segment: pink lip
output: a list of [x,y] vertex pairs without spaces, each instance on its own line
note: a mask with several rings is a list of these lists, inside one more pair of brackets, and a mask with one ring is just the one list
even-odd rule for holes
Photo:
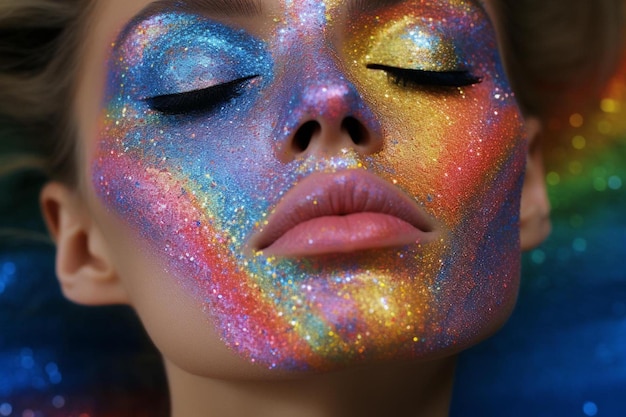
[[311,174],[287,193],[272,212],[265,227],[249,241],[251,246],[267,255],[288,257],[351,252],[361,250],[425,243],[434,239],[434,225],[417,204],[401,191],[381,178],[362,170],[348,170],[330,174]]

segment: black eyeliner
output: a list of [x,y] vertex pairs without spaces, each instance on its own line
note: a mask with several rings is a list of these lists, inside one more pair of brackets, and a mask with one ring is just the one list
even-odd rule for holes
[[175,115],[205,112],[210,112],[214,110],[219,106],[228,102],[239,95],[244,84],[251,79],[258,77],[258,75],[251,75],[202,89],[185,92],[155,96],[143,99],[148,105],[152,109],[166,115]]
[[378,64],[367,64],[365,68],[384,71],[392,80],[396,84],[403,86],[417,86],[456,87],[461,87],[476,84],[481,82],[482,78],[476,76],[465,70],[453,71],[433,71],[401,68]]

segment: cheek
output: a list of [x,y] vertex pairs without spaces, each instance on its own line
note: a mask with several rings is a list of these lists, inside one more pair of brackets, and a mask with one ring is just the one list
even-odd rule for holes
[[[407,191],[425,204],[435,216],[452,225],[456,224],[472,206],[471,202],[488,192],[490,188],[498,186],[503,194],[519,193],[517,178],[522,175],[524,150],[526,145],[523,127],[517,107],[512,99],[500,101],[491,98],[491,86],[482,85],[468,88],[466,92],[458,91],[447,97],[413,97],[405,100],[395,99],[383,111],[390,114],[385,119],[395,121],[387,126],[390,138],[400,138],[391,141],[381,156],[385,165],[393,167],[393,172],[404,178]],[[504,183],[502,178],[495,183],[498,173],[504,169],[512,173]]]
[[[519,192],[519,179],[523,172],[526,143],[525,132],[518,106],[508,88],[499,87],[490,81],[465,87],[427,90],[394,85],[385,74],[359,69],[350,74],[356,80],[367,80],[360,83],[363,95],[384,122],[385,146],[382,152],[373,158],[384,168],[382,175],[388,177],[423,204],[437,218],[454,227],[475,207],[473,203],[493,187],[498,187],[502,195],[515,197]],[[509,175],[503,177],[498,174],[505,169]]]
[[[175,277],[179,284],[201,302],[208,315],[216,321],[216,326],[231,348],[246,352],[254,363],[257,357],[269,362],[273,352],[291,352],[290,356],[281,365],[291,368],[316,366],[310,346],[297,333],[290,331],[291,323],[276,315],[265,291],[273,291],[273,285],[259,284],[246,268],[247,261],[243,261],[230,249],[238,243],[228,229],[217,226],[220,222],[203,204],[205,194],[198,194],[190,186],[187,178],[177,178],[172,172],[145,167],[138,161],[123,155],[99,158],[94,171],[98,193],[106,206],[114,209],[133,229],[138,231],[142,242],[150,247],[153,254],[157,254],[167,276]],[[258,343],[260,337],[265,343]]]
[[[386,147],[376,158],[383,168],[381,175],[388,177],[423,204],[432,214],[453,229],[464,219],[473,217],[472,211],[489,204],[484,197],[495,187],[503,198],[519,198],[519,180],[523,173],[526,142],[522,119],[499,59],[495,34],[486,16],[480,11],[461,2],[436,1],[430,2],[406,2],[376,16],[364,16],[363,21],[351,28],[349,46],[341,51],[347,57],[349,78],[356,83],[383,123]],[[447,86],[428,86],[423,83],[396,83],[382,71],[367,69],[368,64],[379,64],[406,69],[439,73],[467,72],[481,80],[477,83],[461,87],[449,81]]]
[[[128,293],[132,304],[147,332],[166,360],[192,373],[221,378],[247,378],[267,375],[262,368],[251,368],[249,362],[234,354],[232,345],[224,344],[222,329],[244,322],[233,313],[233,308],[222,304],[239,303],[237,311],[258,316],[253,312],[256,300],[238,271],[228,259],[217,259],[224,251],[205,250],[205,258],[193,261],[172,255],[172,250],[165,252],[157,242],[147,241],[138,236],[136,228],[130,227],[126,221],[121,221],[100,208],[94,211],[100,225],[104,226],[108,240],[115,243],[110,252],[116,266],[116,270]],[[173,249],[177,244],[188,248],[191,242],[185,242],[189,238],[196,243],[207,244],[207,239],[193,239],[194,233],[181,232],[180,237],[163,229],[163,233]],[[232,315],[221,328],[219,321],[214,326],[207,317],[223,311]],[[212,286],[216,291],[208,291],[209,278],[222,279],[220,274],[224,274],[225,281],[220,285]],[[212,276],[193,275],[209,269],[202,265],[193,265],[212,261]],[[275,338],[270,328],[265,334],[274,341],[281,341],[286,338]],[[258,322],[256,316],[246,323],[252,327]],[[149,212],[141,211],[137,214],[150,216]],[[138,195],[138,206],[145,196]],[[197,250],[191,250],[190,256],[198,255]],[[183,269],[186,277],[175,273]],[[243,340],[251,338],[251,329]],[[293,346],[298,346],[297,341],[290,341]],[[214,306],[209,310],[207,303]]]

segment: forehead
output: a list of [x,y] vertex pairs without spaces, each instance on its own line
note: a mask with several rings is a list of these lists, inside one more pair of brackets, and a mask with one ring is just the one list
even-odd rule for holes
[[[490,20],[489,12],[482,0],[161,0],[147,1],[143,8],[133,15],[129,15],[117,40],[121,41],[134,32],[134,26],[147,24],[151,17],[170,12],[188,13],[215,18],[233,26],[248,30],[251,34],[266,38],[281,34],[274,30],[283,27],[291,31],[306,33],[325,31],[327,27],[335,33],[343,31],[343,27],[377,26],[380,22],[379,18],[387,21],[401,19],[405,16],[411,16],[422,19],[424,23],[439,22],[447,26],[453,32],[455,25],[464,25],[456,19],[469,16],[479,20]],[[369,18],[376,18],[368,22]]]
[[[290,22],[294,21],[293,17],[298,17],[301,23],[317,24],[322,17],[323,24],[346,25],[358,23],[363,13],[384,13],[396,9],[388,18],[400,17],[404,13],[409,13],[414,15],[443,12],[439,16],[445,20],[446,12],[462,10],[476,12],[495,23],[496,31],[499,29],[493,4],[495,0],[137,0],[133,1],[123,0],[96,0],[94,11],[87,27],[87,39],[84,45],[91,44],[94,40],[98,44],[109,43],[126,28],[159,13],[176,10],[217,18],[225,23],[248,30],[254,35],[269,35],[274,24],[280,22],[289,23],[283,18],[291,16]],[[312,11],[317,13],[317,18],[312,19]]]
[[364,12],[375,12],[401,5],[417,10],[433,8],[478,8],[484,11],[488,8],[484,0],[156,0],[148,3],[138,17],[148,16],[164,10],[174,9],[184,11],[221,17],[242,18],[276,14],[282,12],[289,12],[300,9],[313,9],[322,10],[330,17],[339,14],[348,14],[348,16]]

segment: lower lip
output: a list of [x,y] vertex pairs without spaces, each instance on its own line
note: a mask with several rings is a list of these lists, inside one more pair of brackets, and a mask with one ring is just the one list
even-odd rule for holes
[[353,252],[362,250],[401,246],[421,243],[424,239],[425,233],[399,218],[386,214],[365,212],[339,216],[327,216],[315,218],[299,224],[289,230],[269,246],[262,250],[264,255],[287,257],[316,255]]

